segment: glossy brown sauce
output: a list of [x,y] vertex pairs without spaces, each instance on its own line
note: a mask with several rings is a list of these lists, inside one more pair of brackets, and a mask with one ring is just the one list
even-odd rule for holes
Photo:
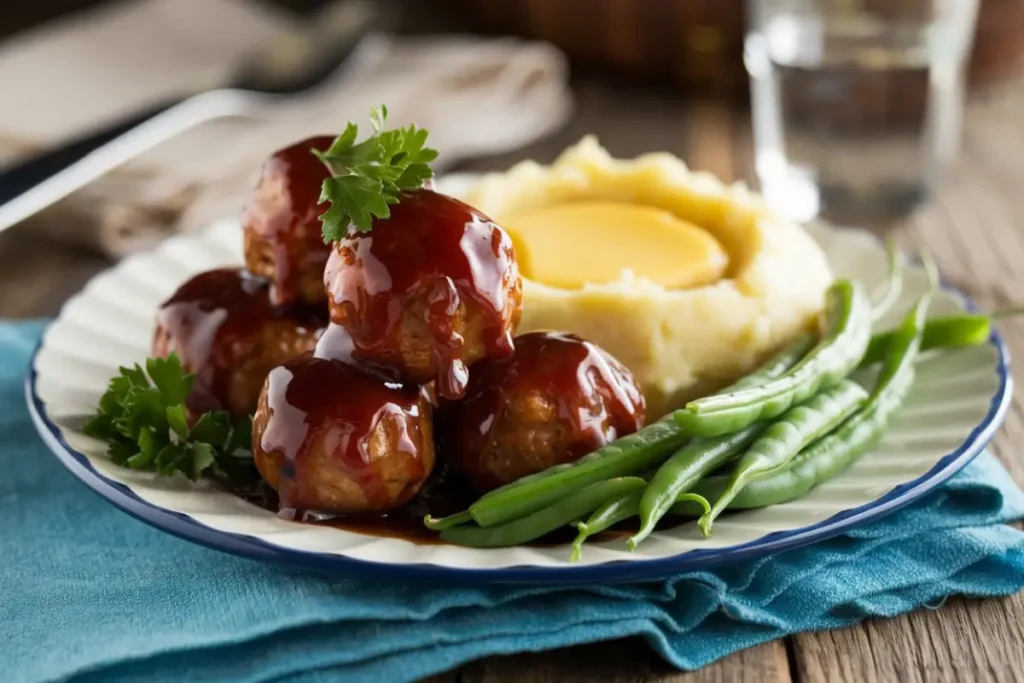
[[184,283],[157,311],[157,330],[154,350],[156,355],[165,355],[171,351],[177,352],[185,368],[196,375],[187,403],[189,410],[196,414],[208,411],[225,409],[224,400],[231,374],[236,368],[238,349],[259,337],[267,325],[275,320],[290,319],[311,330],[324,326],[324,313],[314,310],[296,309],[284,310],[270,304],[268,285],[264,280],[250,276],[243,269],[225,268],[200,273]]
[[487,357],[505,357],[512,352],[513,308],[519,303],[507,295],[512,286],[518,287],[518,274],[512,242],[507,234],[480,212],[455,199],[427,190],[403,195],[399,203],[391,206],[391,218],[374,221],[372,232],[362,233],[351,227],[347,237],[336,244],[327,264],[324,279],[328,292],[332,320],[350,330],[356,359],[388,359],[402,356],[401,319],[414,297],[425,302],[430,351],[438,365],[437,392],[445,398],[459,398],[468,380],[463,338],[451,323],[462,305],[473,302]]
[[[346,328],[331,321],[317,342],[313,355],[317,358],[328,360],[336,360],[351,365],[359,365],[354,356],[355,350],[351,336]],[[386,376],[394,381],[398,381],[397,370]],[[380,372],[387,372],[387,368],[380,368]]]
[[637,431],[645,424],[644,396],[629,371],[601,348],[572,334],[549,332],[533,332],[517,338],[517,351],[513,357],[494,361],[494,365],[504,365],[505,369],[489,377],[487,372],[483,373],[482,384],[486,384],[500,375],[503,381],[514,385],[513,389],[556,397],[558,406],[558,419],[566,421],[581,438],[578,447],[589,452],[619,437]]
[[269,243],[274,255],[274,275],[271,291],[271,300],[277,305],[288,305],[300,299],[301,276],[303,272],[321,273],[330,252],[330,247],[323,242],[320,217],[329,207],[329,203],[319,203],[322,182],[331,175],[329,168],[311,153],[312,149],[327,150],[335,138],[328,136],[318,136],[307,139],[274,153],[263,165],[260,179],[251,200],[244,209],[242,221],[245,231],[254,233]]
[[[301,316],[312,329],[324,326],[323,314],[294,307],[308,296],[309,272],[324,271],[323,281],[335,320],[321,336],[314,353],[277,366],[267,377],[266,398],[270,418],[253,447],[282,456],[276,491],[263,478],[223,483],[240,496],[298,522],[333,526],[363,534],[398,537],[421,543],[441,542],[423,523],[424,516],[442,517],[466,509],[479,493],[455,466],[440,458],[432,470],[422,457],[424,398],[436,406],[436,393],[455,400],[470,386],[470,399],[489,406],[476,425],[480,430],[503,409],[499,387],[558,397],[558,419],[579,436],[566,459],[574,459],[643,424],[643,399],[628,373],[598,348],[565,335],[524,335],[524,347],[511,358],[520,284],[512,242],[496,224],[470,206],[426,188],[403,196],[388,219],[375,221],[371,233],[351,232],[332,248],[323,245],[319,217],[329,206],[319,203],[321,184],[331,173],[309,150],[327,148],[334,138],[320,135],[278,151],[265,162],[257,188],[242,217],[247,237],[255,235],[273,255],[273,282],[269,283],[233,268],[202,273],[186,283],[159,309],[158,322],[187,366],[197,371],[189,406],[194,413],[221,408],[239,345],[259,336],[273,320]],[[402,352],[402,313],[413,299],[423,304],[430,349],[440,371],[436,383],[421,387],[403,383],[388,360]],[[340,515],[317,512],[313,504],[325,469],[324,452],[329,469],[356,485],[371,507],[387,507],[397,499],[402,503],[389,512]],[[472,316],[487,358],[479,382],[470,381],[463,337],[452,321],[462,312]],[[395,481],[395,456],[380,458],[382,431],[404,470],[405,489],[389,491],[382,468],[391,467],[388,481]],[[574,535],[566,530],[541,542],[566,541]],[[437,451],[444,453],[444,434]]]
[[[235,491],[249,500],[294,521],[317,525],[326,525],[365,535],[393,537],[424,544],[441,543],[436,533],[423,526],[424,516],[443,517],[466,509],[480,493],[450,461],[440,459],[418,493],[398,508],[384,513],[342,514],[323,513],[301,504],[310,497],[305,487],[314,484],[317,474],[302,469],[317,430],[339,429],[332,456],[342,469],[370,492],[380,483],[372,466],[366,462],[367,436],[384,413],[404,416],[409,421],[418,413],[420,395],[415,387],[392,382],[368,369],[359,369],[336,360],[305,357],[290,362],[272,372],[268,381],[268,406],[274,415],[259,443],[264,450],[283,453],[289,465],[276,493],[265,482],[253,489]],[[559,398],[559,420],[566,420],[581,437],[568,459],[574,459],[614,438],[637,429],[643,422],[643,399],[627,371],[600,349],[569,334],[533,333],[518,338],[514,357],[500,361],[484,361],[479,374],[475,368],[467,402],[480,397],[473,387],[494,387],[495,391],[541,391]],[[324,333],[320,343],[336,355],[350,347],[344,328]],[[572,541],[572,529],[548,535],[532,545],[549,545]],[[626,521],[595,540],[607,540],[634,528]],[[411,453],[416,447],[409,422],[401,439]],[[448,453],[447,434],[439,433],[438,453]],[[423,471],[410,472],[410,481],[420,481]]]
[[[442,517],[464,510],[479,496],[460,473],[446,461],[439,461],[419,492],[410,500],[398,509],[382,513],[336,514],[290,508],[285,508],[284,516],[297,522],[321,526],[328,526],[366,535],[405,539],[418,544],[443,544],[436,532],[426,528],[423,523],[424,516]],[[229,491],[253,504],[280,515],[282,508],[277,492],[259,477],[256,481],[231,481],[221,482]]]
[[[494,462],[502,460],[499,451],[508,447],[509,432],[522,424],[532,396],[555,404],[554,422],[562,428],[553,430],[550,421],[544,426],[557,438],[558,450],[541,469],[565,462],[571,462],[617,438],[634,432],[644,425],[645,414],[644,397],[630,372],[615,359],[595,345],[571,334],[544,332],[535,332],[516,337],[514,355],[506,358],[489,358],[475,364],[464,399],[451,407],[451,429],[458,431],[458,463],[482,486],[493,487],[508,482],[495,479]],[[518,472],[520,477],[531,472]],[[540,419],[538,414],[529,419]]]
[[[378,363],[358,357],[352,337],[347,328],[332,322],[327,325],[317,342],[313,354],[316,358],[340,361],[346,364],[360,368],[392,383],[402,383],[401,374],[395,367]],[[432,387],[425,385],[421,389],[432,405],[437,402],[430,396]]]
[[[428,474],[419,449],[424,437],[420,428],[422,399],[419,388],[390,382],[368,372],[338,361],[306,356],[273,369],[267,379],[267,402],[270,418],[258,444],[266,453],[280,453],[285,459],[278,488],[280,508],[298,510],[310,507],[308,502],[317,500],[316,486],[319,480],[336,469],[359,487],[371,508],[385,508],[393,499],[386,487],[382,467],[402,467],[402,472],[388,471],[392,478],[401,474],[409,490],[396,496],[397,501],[408,499]],[[382,447],[378,432],[387,430],[389,451],[399,455],[382,456]],[[328,463],[318,459],[313,449],[327,450]]]

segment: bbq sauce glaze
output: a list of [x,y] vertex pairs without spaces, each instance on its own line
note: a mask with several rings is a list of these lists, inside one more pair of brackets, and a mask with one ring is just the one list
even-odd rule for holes
[[[574,335],[564,333],[534,332],[516,337],[514,354],[505,358],[489,358],[475,364],[463,401],[446,407],[444,421],[453,435],[451,447],[460,468],[482,488],[492,488],[510,482],[496,476],[499,468],[504,472],[528,465],[523,461],[502,463],[501,451],[508,448],[511,432],[518,429],[533,429],[538,425],[525,421],[545,419],[546,433],[557,442],[550,461],[543,462],[537,470],[576,460],[617,438],[634,432],[643,426],[645,415],[644,397],[630,372],[601,348]],[[527,412],[532,398],[554,402],[555,414],[553,422]],[[513,479],[533,472],[516,471]]]
[[250,201],[244,209],[242,220],[246,244],[247,264],[251,270],[256,270],[254,263],[259,242],[266,242],[273,253],[273,279],[270,291],[271,301],[276,305],[288,305],[301,300],[322,301],[317,289],[319,280],[331,248],[323,242],[320,217],[331,205],[319,202],[323,180],[331,176],[329,168],[312,154],[311,149],[323,151],[329,148],[333,140],[332,136],[316,136],[277,151],[263,165],[260,178]]
[[[187,400],[187,407],[194,414],[215,410],[228,409],[227,398],[232,375],[246,356],[250,356],[268,327],[276,323],[292,332],[288,341],[280,340],[279,344],[313,345],[319,330],[325,325],[325,312],[311,308],[284,309],[271,305],[268,285],[264,280],[253,277],[241,269],[225,268],[200,273],[184,283],[157,311],[157,328],[154,339],[154,355],[166,357],[172,350],[178,354],[185,369],[195,374],[193,388]],[[298,353],[306,349],[299,348],[294,351]],[[263,381],[260,375],[254,382]],[[266,360],[272,366],[272,358]]]
[[[345,327],[351,335],[354,359],[398,367],[408,379],[423,382],[434,378],[423,373],[423,357],[429,357],[436,372],[437,390],[442,397],[454,399],[462,395],[468,380],[467,365],[482,357],[507,357],[513,350],[512,336],[521,305],[521,282],[511,240],[501,228],[473,208],[457,200],[427,189],[405,194],[390,209],[390,218],[374,220],[372,232],[360,232],[351,225],[346,237],[334,245],[324,275],[332,321]],[[416,339],[403,324],[403,316],[425,321],[425,334]],[[462,334],[469,328],[480,333],[467,340]]]
[[289,508],[281,506],[279,494],[262,478],[257,481],[232,481],[222,482],[228,490],[249,502],[293,521],[320,526],[329,526],[366,535],[399,538],[422,544],[443,543],[436,532],[426,528],[423,522],[425,516],[442,517],[464,510],[478,497],[472,486],[450,462],[440,459],[420,490],[404,505],[388,512],[347,514],[327,513],[311,509]]
[[419,387],[393,382],[370,371],[338,361],[306,355],[276,368],[269,373],[264,398],[254,420],[253,452],[264,476],[277,485],[279,511],[286,517],[309,517],[308,510],[358,508],[372,513],[405,504],[419,490],[433,468],[434,456],[430,409]]

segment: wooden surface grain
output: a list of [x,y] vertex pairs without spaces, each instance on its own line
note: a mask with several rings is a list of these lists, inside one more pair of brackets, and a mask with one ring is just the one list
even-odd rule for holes
[[[439,683],[479,683],[589,681],[727,682],[954,681],[1024,681],[1024,596],[974,601],[955,597],[942,606],[887,620],[872,620],[840,631],[804,634],[737,653],[696,672],[679,672],[668,666],[639,639],[582,646],[552,652],[487,658],[430,680]],[[937,196],[912,216],[893,225],[875,228],[894,232],[905,249],[925,247],[933,254],[947,279],[988,309],[1024,301],[1024,86],[1024,81],[978,94],[970,107],[962,157]],[[725,179],[740,178],[753,183],[747,113],[715,101],[690,101],[669,88],[633,87],[585,77],[576,83],[578,111],[568,126],[553,137],[516,153],[475,161],[459,170],[498,170],[524,157],[547,161],[586,133],[595,133],[614,155],[629,156],[652,150],[666,150],[685,158],[694,168],[711,170]],[[53,316],[61,302],[107,262],[23,231],[14,230],[0,236],[0,317]],[[993,447],[1018,483],[1024,483],[1024,468],[1017,445],[1024,442],[1024,406],[1018,393]],[[1001,326],[1012,355],[1024,358],[1024,321],[1005,321]]]

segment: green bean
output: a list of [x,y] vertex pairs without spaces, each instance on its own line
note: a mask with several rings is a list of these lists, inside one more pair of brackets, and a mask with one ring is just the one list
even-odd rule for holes
[[642,490],[638,490],[610,500],[594,511],[585,523],[581,522],[577,524],[578,535],[573,541],[570,560],[575,562],[580,558],[583,544],[589,537],[607,529],[617,523],[635,516],[638,512]]
[[673,418],[687,434],[701,438],[713,438],[731,434],[744,429],[759,421],[760,406],[737,408],[725,411],[697,414],[684,408],[676,411],[672,414]]
[[643,493],[640,505],[641,526],[638,532],[627,540],[627,546],[631,551],[653,531],[657,523],[673,505],[681,494],[690,490],[697,482],[722,465],[738,456],[765,432],[768,423],[754,423],[735,433],[704,439],[696,439],[679,450],[664,463]]
[[[692,493],[710,500],[717,499],[728,485],[729,477],[725,475],[718,475],[701,480]],[[667,516],[693,518],[701,518],[708,510],[690,500],[686,499],[678,499],[668,511]],[[751,489],[756,488],[765,479],[753,483],[738,494],[737,498],[730,502],[726,509],[732,510],[737,509],[746,509],[741,507],[736,503],[745,499]]]
[[[892,417],[902,405],[913,384],[915,361],[923,345],[927,311],[938,278],[931,261],[925,261],[933,287],[920,298],[893,333],[884,360],[884,365],[870,397],[865,406],[837,429],[800,452],[787,467],[749,485],[729,505],[729,509],[749,509],[786,502],[801,497],[816,486],[838,475],[881,441]],[[693,491],[713,498],[726,484],[725,478],[714,477],[704,480]],[[672,507],[672,514],[693,514],[694,508],[684,502]]]
[[[638,515],[643,490],[631,492],[621,497],[610,500],[593,512],[586,522],[577,523],[578,534],[572,545],[571,561],[577,561],[581,555],[583,543],[591,536],[606,530],[615,524]],[[701,496],[691,493],[683,493],[678,496],[677,501],[687,501],[706,511],[710,509],[710,504]]]
[[[997,311],[991,314],[961,313],[933,317],[926,321],[919,351],[984,345],[991,337],[993,322],[1005,318],[1024,315],[1024,307],[1016,306]],[[895,331],[895,329],[875,334],[871,339],[866,353],[861,362],[861,368],[880,362],[884,359],[887,347]]]
[[[751,413],[755,411],[749,405],[741,408],[715,411],[715,419],[710,419],[705,415],[689,410],[676,411],[675,419],[694,436],[716,436],[736,431],[751,423]],[[889,274],[884,293],[877,302],[871,304],[871,319],[876,320],[886,313],[897,300],[902,289],[903,273],[903,259],[893,239],[887,239],[886,250]],[[741,390],[759,386],[765,383],[754,373],[724,390],[720,391],[716,396],[734,393]],[[799,352],[800,357],[805,356],[811,349],[814,337],[810,335],[800,335],[792,344]],[[786,359],[786,354],[782,353],[782,358]],[[790,366],[795,365],[795,360]]]
[[599,507],[605,502],[643,488],[647,482],[639,477],[617,477],[596,483],[559,499],[556,503],[505,523],[487,527],[482,527],[470,524],[450,527],[441,532],[441,538],[458,545],[483,548],[514,546],[533,540],[564,526]]
[[815,344],[817,340],[817,334],[803,333],[795,337],[786,344],[766,361],[757,367],[754,371],[721,390],[716,394],[725,394],[757,386],[781,376],[802,360]]
[[[560,495],[579,489],[608,477],[635,474],[651,465],[660,465],[669,451],[674,451],[688,438],[688,434],[670,419],[664,419],[602,448],[575,462],[562,464],[522,478],[485,494],[469,510],[444,518],[425,518],[424,522],[427,527],[438,531],[466,522],[470,516],[483,526],[507,521],[517,515],[528,514],[557,499]],[[755,371],[723,391],[738,390],[776,378],[798,363],[814,344],[817,335],[803,334],[793,339]],[[499,509],[497,522],[491,521],[494,506]],[[504,505],[512,505],[514,512],[500,512]],[[529,498],[535,495],[541,496],[538,501],[529,502]],[[566,486],[560,493],[557,486]],[[635,459],[638,466],[629,461]],[[556,481],[546,483],[550,478]]]
[[473,521],[469,511],[465,510],[458,513],[441,518],[435,518],[428,514],[424,519],[424,525],[429,529],[439,531],[458,525],[468,523]]
[[858,365],[866,350],[870,337],[871,307],[867,297],[859,286],[847,280],[840,280],[832,285],[826,295],[825,318],[825,333],[819,342],[797,365],[775,380],[739,391],[710,396],[691,402],[684,409],[675,412],[674,417],[680,425],[698,435],[726,433],[736,431],[759,420],[776,417],[795,405],[840,382]]
[[[780,376],[801,360],[807,352],[815,344],[816,334],[802,334],[792,340],[754,371],[722,391],[730,391],[737,390],[762,383]],[[589,531],[582,531],[574,544],[573,554],[574,558],[579,556],[582,544],[588,536],[603,530],[615,523],[634,516],[638,508],[641,492],[635,493],[636,502],[626,499],[611,501],[600,509],[582,526],[588,527]],[[700,496],[685,494],[678,494],[678,498],[691,498],[710,510],[710,505]],[[708,465],[708,472],[716,466],[714,458],[705,454],[702,461]],[[713,453],[722,451],[713,446],[709,450]],[[757,427],[756,434],[764,428]],[[735,438],[725,437],[734,442]],[[678,451],[672,458],[679,456]],[[684,477],[688,472],[683,472]]]
[[850,380],[845,380],[788,411],[765,431],[750,447],[740,460],[726,489],[713,505],[711,511],[703,515],[698,523],[704,536],[709,536],[713,521],[737,494],[751,482],[784,468],[804,447],[832,431],[861,407],[868,398],[866,391],[858,384]]
[[489,491],[481,497],[492,497],[497,494],[511,489],[516,488],[553,475],[570,468],[576,463],[574,462],[566,462],[529,475],[524,476],[509,483]]
[[[500,492],[515,488],[552,475],[570,468],[575,463],[564,463],[533,474],[525,476],[489,492],[485,496],[491,496]],[[424,519],[424,524],[428,529],[439,531],[474,520],[468,509],[458,513],[441,518],[437,518],[427,515]]]
[[[771,380],[781,375],[798,362],[815,343],[816,335],[804,334],[793,339],[754,371],[722,391],[728,391],[741,389]],[[581,531],[573,545],[573,559],[578,558],[581,551],[582,544],[588,536],[604,530],[613,524],[633,516],[637,513],[641,492],[637,492],[621,499],[611,501],[594,513],[586,523],[580,525]],[[677,498],[689,498],[710,509],[708,502],[699,496],[682,493]],[[706,456],[702,460],[709,465],[708,472],[716,466],[713,459]],[[758,427],[757,434],[764,428]]]
[[886,314],[898,300],[902,290],[904,261],[894,238],[890,234],[885,241],[885,250],[887,259],[888,275],[884,292],[878,301],[872,303],[872,322],[876,322]]
[[[992,326],[990,316],[965,313],[938,317],[928,320],[925,325],[921,343],[921,352],[939,348],[950,348],[981,345],[987,342],[991,335]],[[882,361],[895,331],[890,330],[876,334],[872,337],[865,355],[861,362],[862,367]]]
[[[716,395],[725,395],[761,385],[781,376],[801,361],[815,344],[818,335],[808,333],[799,335],[788,343],[784,347],[755,370],[734,383],[719,391]],[[749,410],[745,409],[727,413],[723,412],[715,413],[714,419],[708,419],[708,415],[699,415],[684,409],[673,412],[673,419],[690,435],[704,437],[715,437],[739,431],[749,425]],[[735,421],[728,419],[728,415],[739,413]]]
[[690,437],[672,419],[664,419],[649,425],[630,435],[617,439],[575,462],[569,467],[545,476],[536,478],[525,484],[485,495],[470,506],[469,511],[479,526],[488,527],[530,514],[588,486],[610,478],[637,474],[658,466]]

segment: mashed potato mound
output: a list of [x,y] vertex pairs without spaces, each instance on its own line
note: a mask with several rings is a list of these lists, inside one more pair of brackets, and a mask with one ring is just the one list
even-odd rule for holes
[[[646,393],[649,419],[661,415],[695,397],[712,392],[744,374],[796,334],[814,326],[822,305],[824,292],[833,279],[824,253],[801,226],[770,211],[758,196],[741,185],[726,186],[710,174],[690,171],[680,159],[666,153],[651,153],[632,160],[615,160],[590,136],[563,153],[550,167],[524,161],[504,173],[490,174],[464,193],[463,199],[500,223],[508,217],[550,206],[587,200],[607,200],[661,208],[710,232],[726,250],[730,261],[723,278],[709,285],[687,289],[668,289],[644,277],[644,272],[624,272],[619,280],[567,290],[524,278],[524,307],[519,333],[541,330],[569,331],[598,344],[619,359],[633,372]],[[583,247],[580,254],[566,254],[564,259],[586,258]]]

